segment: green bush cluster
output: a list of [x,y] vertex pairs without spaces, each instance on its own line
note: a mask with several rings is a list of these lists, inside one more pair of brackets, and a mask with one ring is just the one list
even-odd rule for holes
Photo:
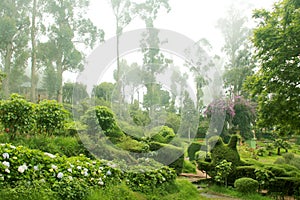
[[64,126],[68,117],[68,113],[64,108],[62,104],[57,103],[57,101],[53,100],[44,100],[35,106],[36,120],[36,126],[39,132],[52,133],[50,134],[58,133],[58,134],[64,131]]
[[153,128],[150,132],[151,137],[150,140],[155,142],[164,143],[168,143],[175,137],[175,133],[174,133],[173,129],[166,126],[161,126],[163,127],[157,127]]
[[35,124],[34,104],[31,103],[27,101],[21,96],[16,94],[12,94],[9,100],[4,100],[0,102],[0,120],[5,129],[5,131],[9,133],[10,134],[13,139],[18,131],[19,134],[20,133],[27,133],[33,129]]
[[235,187],[237,191],[245,194],[250,193],[255,193],[257,191],[259,184],[258,186],[258,181],[255,180],[251,178],[248,178],[244,177],[246,178],[241,178],[237,179],[234,183],[234,187]]
[[0,158],[0,188],[2,189],[15,187],[24,182],[32,184],[37,182],[46,183],[52,192],[57,192],[61,199],[81,199],[86,193],[86,187],[102,187],[109,185],[120,183],[123,180],[132,188],[139,191],[145,191],[154,187],[157,187],[161,184],[174,181],[176,177],[175,171],[167,167],[154,168],[146,168],[143,172],[134,170],[130,171],[122,171],[118,165],[112,162],[103,160],[92,160],[84,156],[68,157],[55,155],[37,150],[33,150],[20,146],[16,147],[9,144],[2,144],[0,147],[0,152],[2,156]]
[[64,109],[62,105],[53,100],[44,100],[38,104],[34,104],[25,100],[22,96],[16,94],[12,94],[9,100],[5,100],[0,102],[0,120],[5,129],[6,132],[10,133],[12,137],[15,137],[17,133],[25,133],[34,132],[35,128],[40,132],[45,132],[49,134],[60,133],[64,130],[64,125],[68,116],[68,112]]

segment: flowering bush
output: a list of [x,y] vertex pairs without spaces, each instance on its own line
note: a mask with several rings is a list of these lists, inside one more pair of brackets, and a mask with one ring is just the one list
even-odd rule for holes
[[167,167],[156,168],[155,170],[144,170],[143,172],[134,170],[130,171],[123,171],[113,162],[102,160],[92,160],[82,155],[75,157],[68,157],[55,155],[37,150],[33,150],[20,146],[16,147],[9,144],[0,144],[0,188],[13,187],[17,185],[21,182],[27,182],[32,183],[35,181],[48,184],[51,190],[57,192],[64,199],[80,199],[85,195],[87,187],[94,186],[102,187],[119,183],[123,180],[132,188],[136,190],[143,191],[147,189],[159,186],[161,184],[175,180],[176,176],[175,171]]

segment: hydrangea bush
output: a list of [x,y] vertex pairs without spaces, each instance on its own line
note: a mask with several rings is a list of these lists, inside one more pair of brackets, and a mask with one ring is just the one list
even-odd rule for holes
[[14,187],[24,182],[29,183],[35,183],[36,181],[47,184],[52,191],[58,192],[62,199],[79,199],[83,197],[87,191],[87,187],[104,187],[113,184],[117,184],[123,181],[133,189],[139,191],[145,191],[154,187],[158,187],[162,184],[174,181],[176,177],[175,171],[167,167],[163,167],[147,170],[145,165],[142,171],[132,170],[128,169],[125,171],[121,169],[118,165],[111,161],[101,160],[92,160],[82,155],[74,157],[67,157],[52,154],[38,150],[34,150],[21,146],[16,147],[10,144],[0,144],[0,189],[11,187]]

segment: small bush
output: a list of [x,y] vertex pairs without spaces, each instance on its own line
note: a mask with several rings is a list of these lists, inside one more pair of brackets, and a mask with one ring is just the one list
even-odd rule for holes
[[255,180],[251,178],[247,178],[246,177],[238,179],[234,182],[234,187],[235,187],[237,191],[245,194],[250,193],[255,193],[257,191],[258,187],[259,186],[258,181]]
[[42,133],[44,132],[50,134],[60,134],[63,130],[64,132],[64,126],[66,122],[66,120],[69,115],[69,113],[64,109],[63,105],[54,100],[43,100],[43,101],[36,105],[35,109],[36,115],[36,124],[38,131]]
[[183,164],[183,168],[182,172],[185,173],[196,173],[196,166],[194,164],[187,160],[184,160]]
[[163,127],[156,127],[152,129],[150,133],[151,137],[151,140],[156,142],[163,143],[168,143],[175,137],[175,133],[174,133],[173,129],[166,126],[161,126]]
[[8,132],[11,136],[13,139],[16,135],[16,133],[27,133],[31,130],[32,130],[35,124],[33,104],[27,101],[21,96],[16,94],[12,94],[9,100],[1,101],[0,104],[0,121],[4,127],[6,132]]
[[190,144],[190,147],[189,145],[187,152],[188,150],[188,156],[190,161],[196,160],[195,159],[195,153],[200,150],[201,146],[201,144],[196,142],[194,142]]

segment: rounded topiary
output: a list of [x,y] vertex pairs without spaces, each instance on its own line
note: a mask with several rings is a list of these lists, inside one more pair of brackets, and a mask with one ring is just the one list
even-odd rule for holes
[[251,178],[242,177],[244,178],[237,179],[234,183],[234,186],[238,192],[245,193],[243,194],[250,193],[255,193],[258,189],[258,185],[259,187],[258,181],[255,180]]

